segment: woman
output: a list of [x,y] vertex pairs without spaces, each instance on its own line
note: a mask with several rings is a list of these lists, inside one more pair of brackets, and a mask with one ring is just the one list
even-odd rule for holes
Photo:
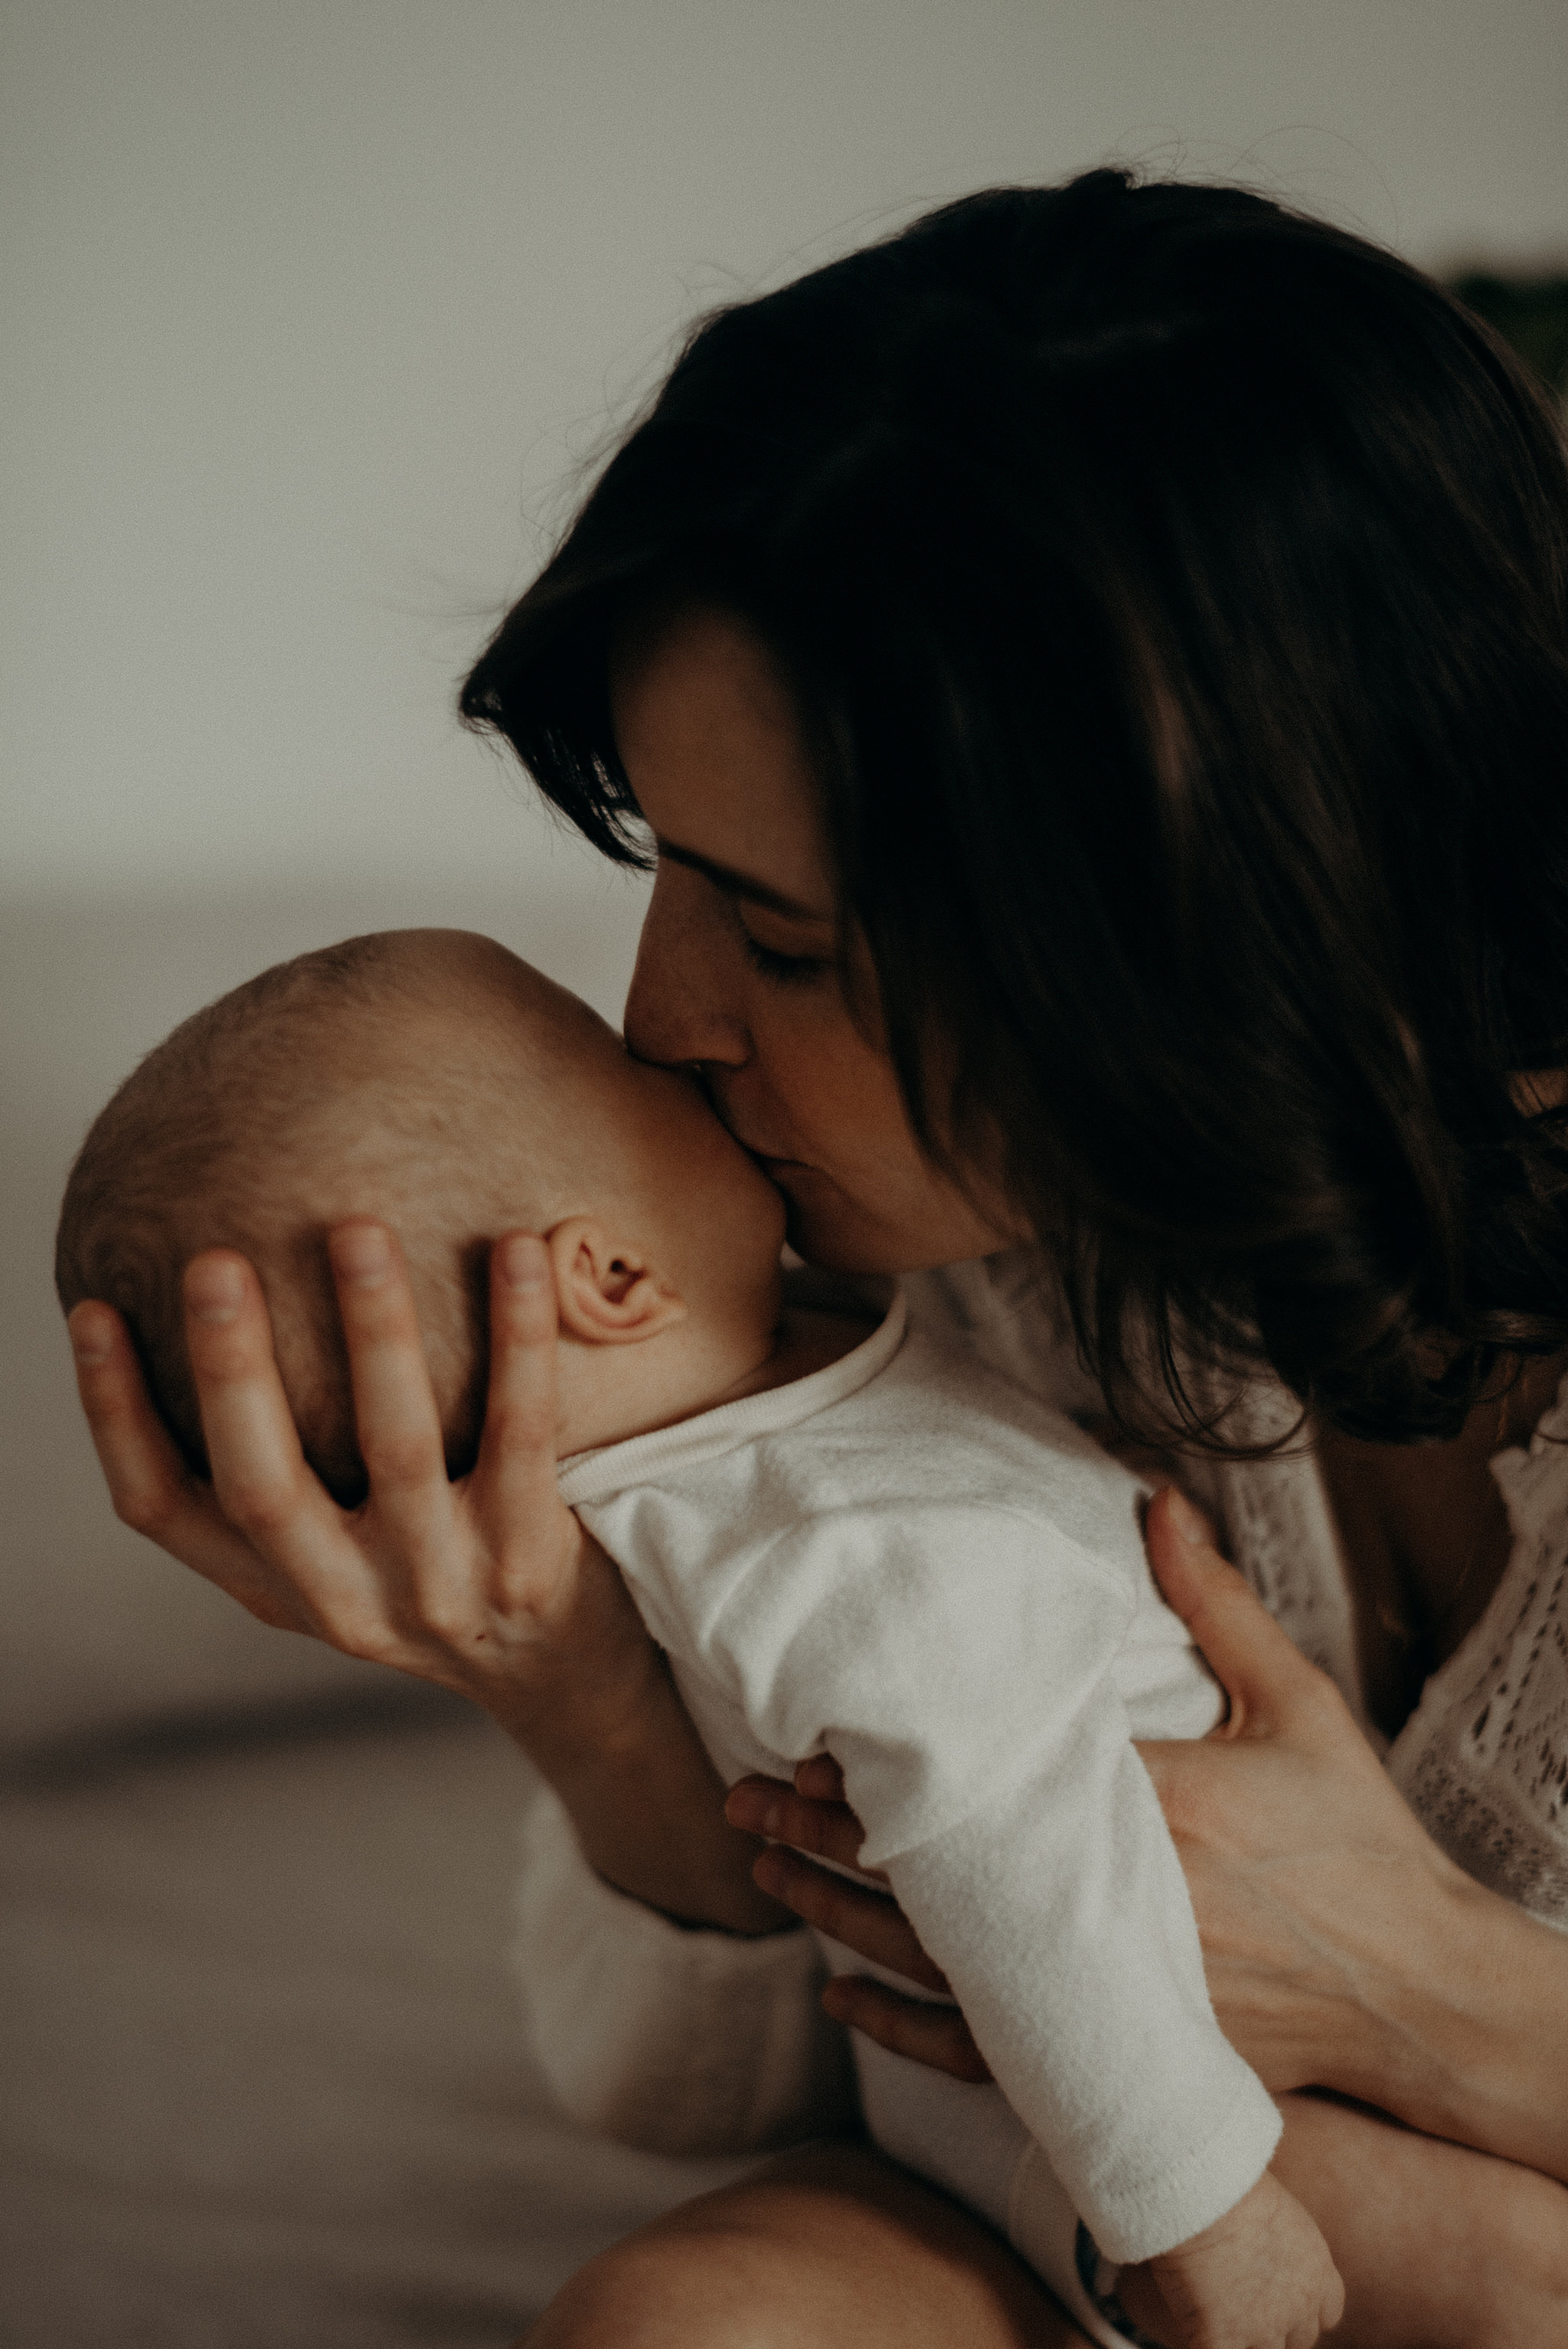
[[[1556,424],[1502,353],[1435,287],[1372,248],[1233,191],[1131,186],[1104,172],[1061,190],[984,195],[706,327],[467,685],[464,711],[509,736],[550,796],[613,855],[646,823],[659,864],[626,1022],[635,1050],[701,1067],[717,1108],[787,1193],[799,1253],[840,1271],[911,1275],[923,1307],[1060,1392],[1078,1347],[1123,1423],[1197,1440],[1231,1543],[1343,1691],[1295,1651],[1166,1498],[1150,1513],[1150,1555],[1233,1696],[1228,1734],[1150,1758],[1187,1866],[1222,2023],[1289,2109],[1282,2161],[1347,2269],[1346,2338],[1369,2343],[1568,2338],[1568,1937],[1564,1695],[1557,1455],[1545,1443],[1514,1476],[1515,1543],[1486,1465],[1546,1418],[1568,1349],[1563,1069],[1568,1065],[1568,478]],[[597,1877],[693,1931],[704,1979],[795,1963],[779,1919],[618,1582],[553,1501],[550,1300],[536,1248],[514,1239],[492,1273],[492,1402],[476,1476],[449,1488],[397,1254],[339,1282],[374,1497],[346,1520],[302,1470],[253,1280],[232,1257],[197,1259],[187,1289],[215,1484],[193,1487],[149,1414],[125,1336],[103,1307],[74,1319],[84,1396],[119,1512],[263,1615],[466,1690],[537,1759]],[[1071,2332],[1000,2245],[861,2147],[804,2154],[607,2254],[542,2321],[540,2342],[1057,2343]],[[1480,1767],[1440,1677],[1514,1596],[1532,1695],[1510,1692]],[[762,1882],[919,1978],[897,1919],[772,1857]],[[859,1988],[839,2010],[962,2067],[962,2027]],[[756,1790],[733,1798],[740,1826],[854,1845],[851,1821]],[[1468,1873],[1416,1822],[1357,1724],[1386,1741],[1419,1732],[1412,1799]],[[1313,1415],[1323,1468],[1255,1456],[1292,1426],[1277,1381]]]

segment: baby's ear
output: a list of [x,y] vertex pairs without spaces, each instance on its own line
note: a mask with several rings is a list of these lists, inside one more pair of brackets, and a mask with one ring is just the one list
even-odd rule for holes
[[598,1344],[635,1342],[655,1336],[686,1316],[686,1303],[643,1252],[612,1237],[609,1227],[592,1217],[579,1216],[559,1224],[547,1235],[562,1329],[583,1341]]

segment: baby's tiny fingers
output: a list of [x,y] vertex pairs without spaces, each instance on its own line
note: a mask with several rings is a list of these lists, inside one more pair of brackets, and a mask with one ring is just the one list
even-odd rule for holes
[[822,2009],[834,2020],[859,2031],[879,2044],[914,2062],[978,2085],[993,2076],[958,2008],[906,1998],[868,1977],[840,1976],[828,1983],[821,1995]]

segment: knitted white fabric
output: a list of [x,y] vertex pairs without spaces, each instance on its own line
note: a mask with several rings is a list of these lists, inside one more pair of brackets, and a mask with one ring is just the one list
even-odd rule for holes
[[1539,1422],[1527,1451],[1510,1448],[1492,1460],[1491,1470],[1506,1503],[1514,1540],[1505,1575],[1485,1612],[1458,1651],[1427,1682],[1420,1702],[1387,1755],[1389,1773],[1437,1842],[1466,1872],[1543,1920],[1568,1931],[1568,1383],[1566,1379],[1553,1405]]
[[[618,1564],[719,1770],[730,1781],[754,1768],[784,1776],[802,1755],[830,1749],[866,1830],[863,1864],[885,1868],[925,1948],[953,1984],[994,2074],[1110,2257],[1137,2261],[1186,2240],[1233,2206],[1262,2174],[1280,2134],[1276,2107],[1214,2023],[1184,1878],[1133,1738],[1201,1734],[1222,1710],[1217,1688],[1154,1588],[1139,1536],[1139,1485],[1057,1413],[942,1338],[905,1330],[905,1302],[896,1298],[878,1332],[827,1371],[562,1464],[560,1492]],[[887,2122],[922,2168],[942,2157],[941,2132],[893,2094]],[[923,2088],[919,2074],[900,2063],[899,2083]]]
[[[1568,1377],[1524,1450],[1504,1450],[1491,1463],[1515,1537],[1502,1578],[1486,1611],[1457,1651],[1428,1682],[1418,1707],[1389,1747],[1367,1719],[1357,1656],[1354,1619],[1339,1539],[1307,1428],[1277,1459],[1194,1464],[1196,1487],[1221,1524],[1229,1555],[1299,1649],[1333,1677],[1405,1797],[1439,1847],[1471,1876],[1548,1923],[1568,1930]],[[977,1356],[1070,1410],[1084,1411],[1086,1386],[1069,1336],[1020,1251],[905,1282],[914,1325],[960,1331]],[[1261,1384],[1246,1397],[1234,1427],[1248,1442],[1287,1435],[1300,1413],[1284,1391]]]
[[[829,2131],[843,2122],[843,2057],[798,2014],[820,1979],[810,1937],[786,1935],[762,1944],[682,1930],[606,1891],[583,1864],[564,1816],[547,1795],[535,1828],[535,1860],[521,1882],[523,1983],[533,2035],[566,2109],[652,2149],[723,2151]],[[1525,1452],[1505,1452],[1492,1464],[1515,1537],[1495,1599],[1460,1649],[1429,1682],[1420,1705],[1386,1754],[1387,1768],[1428,1830],[1460,1866],[1546,1923],[1568,1930],[1568,1379]],[[1231,1556],[1303,1651],[1327,1671],[1367,1728],[1345,1570],[1321,1476],[1305,1442],[1280,1459],[1209,1467],[1203,1496],[1218,1516]],[[903,1283],[912,1326],[944,1334],[1063,1412],[1089,1416],[1099,1401],[1057,1318],[1021,1254],[917,1277]],[[1283,1395],[1262,1389],[1247,1402],[1252,1435],[1288,1427],[1294,1408]],[[569,1948],[571,1994],[551,1987]],[[1057,2272],[1057,2259],[1021,2242],[1045,2273]],[[983,2093],[950,2084],[959,2106]],[[1107,2336],[1072,2299],[1091,2337]]]

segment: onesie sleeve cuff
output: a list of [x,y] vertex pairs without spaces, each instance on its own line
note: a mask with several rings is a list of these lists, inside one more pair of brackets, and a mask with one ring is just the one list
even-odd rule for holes
[[814,1939],[803,1927],[754,1939],[682,1927],[606,1885],[584,1861],[564,1807],[542,1786],[524,1820],[513,1947],[531,2050],[556,2100],[572,2116],[598,2132],[646,2150],[676,2155],[757,2152],[843,2130],[857,2117],[847,2034],[822,2013],[818,1999],[826,1971]]
[[1236,2057],[1233,2093],[1209,2108],[1196,2143],[1181,2158],[1156,2173],[1108,2175],[1095,2180],[1093,2193],[1084,2197],[1082,2212],[1103,2255],[1119,2266],[1145,2261],[1190,2240],[1233,2208],[1262,2177],[1279,2142],[1284,2126],[1276,2104],[1253,2073]]

